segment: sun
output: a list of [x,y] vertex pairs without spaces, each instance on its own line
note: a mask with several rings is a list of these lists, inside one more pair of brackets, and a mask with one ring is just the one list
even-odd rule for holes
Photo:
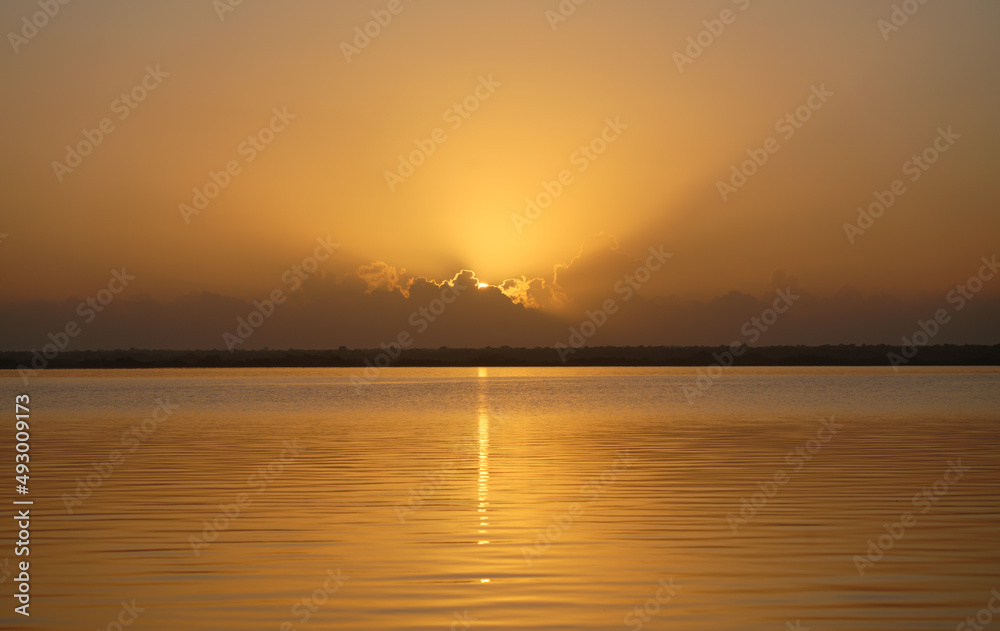
[[479,289],[483,289],[491,286],[487,283],[482,283],[482,282],[477,285],[478,290]]

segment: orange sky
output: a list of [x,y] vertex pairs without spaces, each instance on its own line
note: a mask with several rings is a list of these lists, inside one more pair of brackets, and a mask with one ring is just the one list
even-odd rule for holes
[[[0,6],[7,46],[0,67],[3,138],[0,219],[0,318],[9,328],[0,345],[30,349],[40,320],[62,323],[122,265],[138,278],[121,299],[168,306],[216,294],[233,305],[218,321],[233,321],[249,302],[280,286],[283,272],[313,252],[317,238],[328,236],[339,245],[295,300],[327,304],[320,290],[345,291],[358,269],[379,262],[403,275],[399,289],[381,285],[403,298],[410,278],[444,282],[466,268],[491,286],[512,278],[543,279],[556,303],[529,305],[542,316],[568,322],[615,292],[620,260],[642,263],[650,247],[664,246],[673,259],[637,291],[643,300],[706,310],[733,291],[766,302],[778,278],[791,278],[821,305],[840,305],[858,325],[842,335],[821,319],[801,323],[804,342],[896,339],[896,327],[937,304],[995,253],[1000,224],[996,179],[1000,94],[1000,6],[987,0],[927,4],[892,28],[893,2],[714,1],[585,3],[563,21],[556,2],[361,1],[285,3],[251,0],[220,14],[224,1],[70,3],[40,19],[37,3],[18,0]],[[844,226],[897,180],[904,191],[866,233],[848,238]],[[136,345],[210,344],[222,331],[137,334]],[[636,320],[637,331],[609,324],[607,341],[671,340],[651,317]],[[603,254],[567,288],[556,266],[570,264],[595,237]],[[346,323],[342,338],[315,334],[318,346],[392,338],[399,326],[363,332]],[[977,317],[986,324],[996,315],[1000,281],[977,294]],[[949,334],[966,340],[998,342],[995,324],[975,328],[970,320]],[[727,190],[734,166],[760,155],[744,185]],[[212,191],[213,176],[225,186],[195,215],[195,189]],[[729,343],[729,320],[699,343]],[[911,161],[938,142],[926,170]],[[360,312],[379,313],[379,297],[370,293]],[[400,170],[400,158],[416,151],[419,167]],[[737,329],[755,308],[731,313]],[[66,145],[88,153],[76,167]],[[547,206],[526,216],[527,198]],[[89,344],[117,344],[96,334]]]

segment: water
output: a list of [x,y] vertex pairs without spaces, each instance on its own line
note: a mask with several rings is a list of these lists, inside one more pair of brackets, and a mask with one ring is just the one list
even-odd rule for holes
[[[564,369],[390,369],[359,392],[350,382],[359,372],[347,369],[51,371],[31,384],[32,629],[115,629],[119,619],[141,630],[489,629],[786,629],[789,622],[814,629],[950,629],[985,608],[1000,585],[1000,372],[996,369],[925,369],[894,373],[881,369],[732,369],[689,404],[682,387],[696,383],[691,369],[592,368]],[[12,532],[4,527],[4,628],[29,628],[12,610]],[[10,402],[23,387],[13,372],[0,373],[0,391]],[[12,424],[5,423],[4,446],[13,440]]]

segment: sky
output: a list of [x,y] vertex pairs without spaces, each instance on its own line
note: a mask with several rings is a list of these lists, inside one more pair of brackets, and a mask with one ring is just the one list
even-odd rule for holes
[[3,146],[0,161],[0,351],[40,348],[70,326],[71,348],[290,348],[374,347],[410,334],[413,346],[554,346],[582,333],[588,345],[897,343],[935,321],[934,343],[1000,343],[1000,276],[994,264],[1000,227],[996,150],[1000,140],[1000,4],[986,0],[929,3],[858,0],[585,1],[320,0],[214,0],[58,2],[10,0],[0,5]]

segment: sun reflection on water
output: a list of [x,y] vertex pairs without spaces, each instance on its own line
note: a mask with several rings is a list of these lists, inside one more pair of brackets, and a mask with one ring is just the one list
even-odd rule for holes
[[[477,491],[478,499],[479,531],[478,545],[489,545],[488,532],[489,518],[487,509],[489,505],[488,497],[489,487],[489,417],[486,404],[485,379],[487,375],[487,368],[479,368],[478,373],[480,379],[478,395],[478,433],[479,445]],[[481,583],[490,583],[490,578],[482,578]]]

